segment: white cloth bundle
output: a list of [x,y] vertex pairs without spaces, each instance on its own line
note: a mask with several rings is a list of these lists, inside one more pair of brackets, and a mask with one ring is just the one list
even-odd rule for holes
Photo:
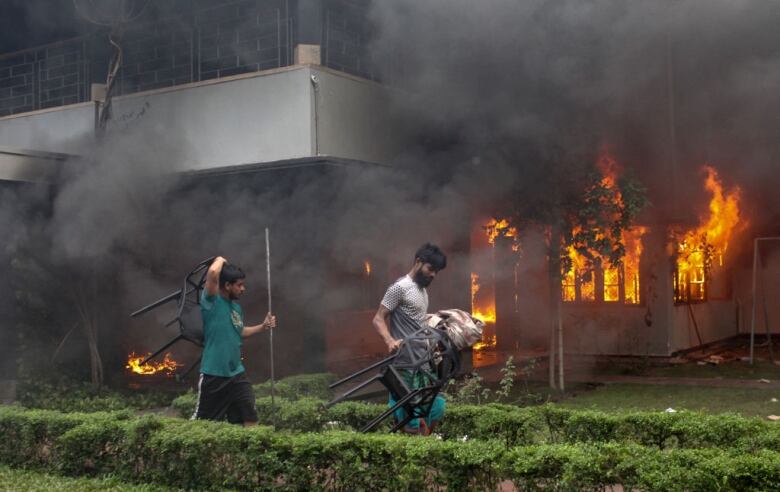
[[482,321],[474,318],[467,312],[457,309],[449,309],[445,310],[441,310],[434,314],[427,314],[425,322],[428,327],[439,329],[446,331],[449,337],[458,350],[462,350],[472,345],[481,340],[484,324]]

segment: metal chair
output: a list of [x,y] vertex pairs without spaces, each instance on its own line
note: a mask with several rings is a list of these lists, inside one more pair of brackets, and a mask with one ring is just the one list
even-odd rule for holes
[[[201,262],[185,276],[182,288],[134,312],[130,316],[134,318],[151,311],[161,306],[173,301],[177,302],[176,316],[163,326],[167,327],[178,323],[179,334],[145,359],[140,365],[145,364],[162,353],[171,346],[181,340],[186,340],[200,347],[204,345],[204,332],[200,309],[200,297],[205,284],[206,275],[209,267],[216,257],[211,257]],[[181,375],[177,374],[176,379],[181,382],[200,362],[200,358]]]
[[[404,339],[396,353],[330,385],[331,389],[353,380],[373,370],[380,370],[377,374],[359,384],[325,405],[328,408],[346,399],[360,390],[375,382],[379,382],[389,391],[396,403],[363,427],[360,432],[369,432],[401,407],[407,416],[402,420],[395,423],[390,432],[394,432],[402,428],[413,419],[426,417],[429,413],[436,397],[460,369],[460,360],[459,351],[446,332],[442,329],[423,327]],[[425,381],[424,387],[410,388],[406,380],[416,381],[420,380]]]

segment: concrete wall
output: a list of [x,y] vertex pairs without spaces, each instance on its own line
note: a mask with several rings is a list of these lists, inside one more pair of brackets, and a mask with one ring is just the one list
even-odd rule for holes
[[617,303],[563,303],[564,343],[566,352],[587,355],[646,355],[666,356],[671,353],[669,337],[673,324],[673,293],[670,261],[665,250],[664,228],[659,225],[652,228],[643,238],[644,249],[640,264],[641,274],[641,305],[625,305]]
[[79,147],[78,143],[94,132],[94,103],[84,103],[0,118],[0,145],[14,149],[26,149],[49,152],[74,153]]
[[186,89],[128,96],[120,99],[115,104],[115,122],[112,131],[126,125],[142,124],[158,128],[161,135],[180,139],[186,146],[182,153],[183,170],[199,170],[225,166],[276,161],[310,156],[311,131],[308,69],[285,70],[264,75],[200,85],[196,84]]
[[[161,138],[182,142],[182,170],[199,170],[310,157],[318,153],[339,158],[379,162],[388,162],[402,146],[398,134],[388,115],[388,91],[380,85],[328,70],[299,66],[114,98],[114,117],[109,132],[126,131],[138,125],[150,128]],[[0,144],[11,147],[78,154],[83,142],[92,135],[94,126],[94,107],[88,103],[0,118]],[[316,97],[311,75],[316,75],[319,81]]]
[[[764,334],[768,326],[772,333],[780,332],[780,270],[780,241],[762,241],[760,245],[761,257],[761,264],[756,277],[756,316],[755,333]],[[750,333],[753,310],[753,273],[752,268],[743,268],[737,272],[736,279],[735,296],[739,303],[741,313],[740,328],[740,333]]]
[[737,311],[736,302],[729,300],[719,300],[694,304],[688,305],[681,304],[674,307],[674,322],[670,336],[670,346],[672,353],[700,345],[696,330],[697,325],[702,344],[728,338],[738,334],[737,325]]
[[376,83],[348,76],[335,72],[320,70],[312,72],[319,80],[316,95],[317,127],[318,150],[320,155],[344,157],[372,162],[385,162],[399,153],[403,146],[404,138],[401,125],[393,120],[390,108],[391,91]]
[[721,278],[710,286],[721,285],[721,298],[694,304],[674,304],[672,279],[673,265],[665,250],[663,234],[657,233],[664,227],[655,227],[643,240],[645,248],[642,259],[642,306],[630,306],[615,304],[564,304],[564,340],[567,352],[582,354],[609,355],[615,354],[630,355],[658,355],[667,356],[677,351],[732,337],[738,333],[738,320],[737,303],[730,294],[731,277],[727,271],[722,272]]
[[565,306],[563,319],[564,329],[564,344],[566,353],[592,355],[667,355],[666,344],[666,331],[662,325],[647,326],[645,320],[646,306],[605,305],[595,306],[581,304],[577,305]]
[[36,183],[51,183],[55,181],[61,169],[63,157],[61,156],[40,153],[34,154],[0,148],[0,181],[10,181]]

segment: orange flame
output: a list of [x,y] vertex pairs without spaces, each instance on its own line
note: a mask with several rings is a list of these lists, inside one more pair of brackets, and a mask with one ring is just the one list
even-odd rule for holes
[[366,276],[370,276],[371,274],[371,265],[369,261],[365,259],[364,264],[364,271]]
[[723,259],[733,234],[740,227],[746,226],[740,215],[739,206],[741,191],[739,187],[734,187],[729,193],[724,193],[723,185],[716,169],[706,164],[703,168],[706,173],[705,188],[711,195],[709,206],[709,215],[701,218],[699,227],[685,232],[677,245],[677,274],[675,278],[675,286],[678,293],[683,286],[688,286],[690,294],[685,293],[677,300],[704,300],[706,296],[706,272],[712,260],[717,260],[719,266],[723,266]]
[[[486,325],[481,341],[472,346],[474,351],[479,351],[496,347],[495,324],[497,319],[495,303],[495,292],[489,287],[478,296],[480,289],[479,274],[471,272],[471,313],[472,317],[481,321]],[[513,251],[519,252],[519,237],[517,229],[510,226],[508,219],[500,219],[492,218],[481,228],[485,231],[488,245],[495,247],[497,238],[513,238],[511,247]]]
[[623,277],[625,302],[628,304],[640,304],[640,260],[643,250],[642,236],[649,230],[645,227],[638,226],[624,232],[624,241],[626,253],[623,259]]
[[[612,266],[607,258],[602,258],[598,252],[590,250],[590,256],[601,260],[603,279],[603,299],[607,302],[620,302],[621,285],[623,292],[623,299],[626,304],[636,304],[640,303],[639,270],[640,258],[643,250],[642,236],[647,232],[647,228],[637,226],[623,232],[622,240],[625,246],[625,255],[620,266]],[[579,252],[575,246],[570,245],[567,252],[573,268],[563,273],[562,284],[562,301],[567,302],[577,301],[577,282],[579,281],[580,301],[596,301],[596,291],[595,272],[591,263],[585,255]],[[617,205],[622,209],[623,197],[617,186],[617,178],[619,166],[615,159],[605,153],[600,156],[597,166],[603,175],[598,185],[611,191]],[[612,231],[597,231],[596,240],[604,239]],[[572,231],[572,235],[576,235],[582,231],[577,227]],[[607,196],[600,199],[606,201]]]
[[488,335],[483,337],[483,339],[472,346],[472,351],[480,351],[496,347],[497,340],[496,335]]
[[475,273],[471,273],[471,285],[472,317],[480,320],[485,323],[496,323],[495,301],[491,302],[488,306],[481,308],[477,306],[476,295],[480,288],[478,281],[480,276]]
[[162,361],[158,362],[150,361],[143,365],[140,363],[152,353],[150,351],[145,355],[137,355],[132,351],[128,356],[126,367],[130,372],[143,375],[149,375],[163,373],[169,375],[173,374],[177,368],[183,365],[172,359],[170,353],[166,353]]
[[493,217],[484,227],[485,230],[488,237],[488,243],[494,246],[497,237],[505,237],[514,239],[512,246],[512,251],[519,251],[519,244],[517,241],[519,237],[516,227],[510,227],[509,223],[507,219],[502,219],[498,220]]

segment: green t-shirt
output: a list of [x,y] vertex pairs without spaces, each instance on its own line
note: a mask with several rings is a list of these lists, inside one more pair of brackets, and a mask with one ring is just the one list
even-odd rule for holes
[[201,373],[214,376],[231,377],[246,370],[241,361],[242,332],[244,327],[242,310],[239,304],[227,300],[220,295],[208,296],[204,290],[201,296],[201,313],[203,321],[205,342],[201,362]]

